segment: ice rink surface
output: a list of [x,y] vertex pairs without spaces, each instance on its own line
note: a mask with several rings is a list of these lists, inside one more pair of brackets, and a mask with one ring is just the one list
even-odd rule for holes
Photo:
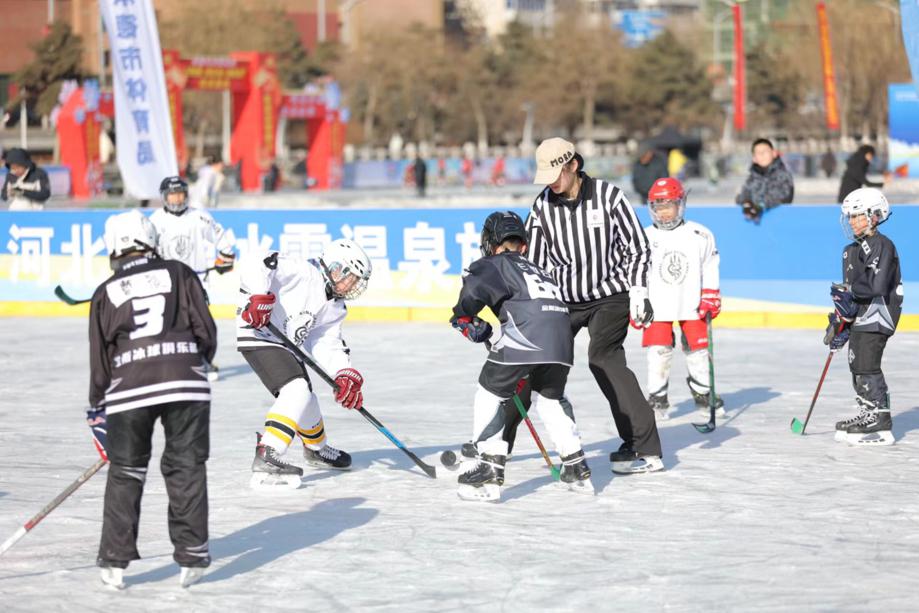
[[[214,386],[209,474],[212,567],[200,584],[181,590],[166,529],[166,495],[157,466],[152,464],[144,497],[139,548],[144,557],[126,570],[127,590],[118,593],[102,587],[95,567],[106,469],[97,474],[0,559],[0,598],[4,611],[471,611],[916,611],[919,605],[919,388],[915,373],[919,335],[902,333],[890,341],[883,365],[891,388],[896,446],[885,448],[853,448],[833,440],[833,421],[853,414],[852,392],[844,353],[835,358],[805,437],[789,432],[792,416],[803,419],[827,354],[818,331],[715,330],[716,381],[729,412],[712,435],[700,435],[689,424],[697,418],[686,386],[683,359],[675,359],[670,391],[677,416],[660,426],[667,471],[651,475],[613,476],[606,456],[619,445],[606,404],[586,367],[586,331],[579,338],[569,389],[598,492],[593,498],[556,489],[529,435],[521,429],[500,504],[459,501],[454,476],[430,480],[365,420],[338,407],[318,381],[330,442],[354,454],[354,470],[345,474],[307,470],[300,490],[273,495],[250,492],[247,485],[256,436],[271,398],[234,348],[231,323],[220,320],[222,380]],[[88,379],[86,321],[77,319],[0,319],[0,541],[6,538],[97,460],[84,419]],[[473,393],[484,353],[444,324],[345,324],[355,363],[366,377],[366,407],[429,463],[470,436]],[[645,358],[634,333],[629,337],[628,358],[644,388]],[[163,448],[156,438],[153,463]],[[303,464],[297,448],[288,457]]]

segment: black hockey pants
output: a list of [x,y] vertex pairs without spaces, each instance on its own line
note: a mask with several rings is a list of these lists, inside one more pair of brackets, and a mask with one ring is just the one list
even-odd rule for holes
[[182,566],[208,566],[210,562],[208,547],[208,506],[205,462],[209,454],[209,402],[175,402],[116,413],[107,417],[107,452],[110,462],[104,500],[103,527],[97,563],[101,566],[127,567],[129,562],[140,558],[136,545],[137,541],[141,500],[151,453],[151,441],[155,422],[159,417],[164,427],[165,445],[160,464],[168,496],[168,523],[170,538],[174,546],[174,560]]
[[858,396],[878,406],[886,405],[886,397],[888,389],[881,367],[881,362],[886,344],[889,337],[881,333],[852,331],[850,335],[848,355],[849,364],[852,375],[853,386]]

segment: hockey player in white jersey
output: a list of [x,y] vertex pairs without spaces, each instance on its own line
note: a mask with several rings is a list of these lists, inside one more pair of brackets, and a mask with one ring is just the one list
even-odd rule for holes
[[[689,374],[687,382],[698,410],[709,414],[709,364],[706,316],[717,317],[721,308],[719,272],[719,256],[712,233],[701,224],[684,220],[686,193],[679,180],[672,178],[663,178],[654,182],[648,194],[648,204],[653,224],[645,229],[651,245],[652,261],[649,276],[649,296],[655,315],[654,322],[643,331],[642,345],[647,348],[649,402],[659,419],[667,419],[669,411],[668,389],[674,344],[673,323],[679,324]],[[717,414],[724,415],[723,401],[717,396],[715,402]]]
[[235,237],[232,230],[224,230],[206,210],[189,208],[187,183],[178,176],[164,178],[159,187],[164,207],[154,211],[150,218],[154,225],[158,234],[157,253],[161,258],[181,261],[197,272],[203,281],[207,271],[212,268],[219,274],[225,274],[233,269],[235,259],[234,250]]
[[361,247],[351,240],[342,239],[331,242],[318,260],[304,260],[275,252],[247,257],[241,264],[240,300],[237,321],[237,348],[276,400],[266,415],[263,434],[258,437],[250,484],[254,489],[297,488],[303,469],[283,461],[281,457],[295,438],[301,438],[306,463],[314,467],[344,470],[351,467],[350,455],[328,444],[317,396],[313,392],[306,366],[267,327],[270,322],[313,357],[324,370],[332,375],[337,385],[336,401],[350,409],[361,408],[363,403],[363,376],[351,364],[350,350],[342,337],[341,326],[347,314],[345,301],[358,298],[366,288],[372,269],[370,260]]

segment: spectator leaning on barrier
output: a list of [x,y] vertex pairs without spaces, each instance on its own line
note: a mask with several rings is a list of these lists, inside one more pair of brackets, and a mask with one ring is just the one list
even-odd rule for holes
[[21,148],[13,148],[6,151],[4,158],[6,167],[9,171],[5,179],[0,195],[5,202],[9,202],[9,210],[42,210],[45,202],[50,196],[50,182],[46,172],[35,165],[27,151]]
[[668,177],[667,160],[650,144],[644,144],[640,151],[640,156],[632,166],[632,184],[635,191],[641,198],[643,203],[647,203],[647,194],[657,179]]
[[760,137],[753,142],[752,151],[753,162],[748,175],[735,202],[743,207],[743,216],[750,221],[759,222],[764,212],[782,204],[788,204],[792,202],[794,194],[794,182],[793,177],[770,141]]
[[841,203],[851,192],[862,187],[884,188],[890,179],[889,173],[884,173],[884,179],[881,183],[868,180],[867,175],[871,162],[875,156],[875,148],[870,145],[861,145],[847,160],[846,167],[841,180],[837,201]]

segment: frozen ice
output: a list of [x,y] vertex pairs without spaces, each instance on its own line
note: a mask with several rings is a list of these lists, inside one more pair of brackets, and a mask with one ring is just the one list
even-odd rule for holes
[[[215,382],[209,464],[211,566],[199,584],[181,590],[166,527],[166,494],[157,463],[163,444],[158,433],[143,503],[139,547],[143,558],[127,567],[123,593],[104,589],[96,566],[106,468],[101,471],[0,558],[0,600],[5,610],[240,611],[244,610],[505,611],[553,610],[794,611],[916,610],[919,561],[919,385],[914,377],[919,334],[900,333],[889,342],[884,365],[891,391],[896,445],[886,448],[855,448],[833,441],[833,422],[855,411],[844,351],[836,355],[805,437],[790,433],[789,420],[804,417],[826,357],[821,331],[715,330],[717,388],[729,411],[714,433],[700,436],[689,423],[699,420],[684,381],[685,365],[677,355],[669,388],[674,417],[661,425],[666,472],[624,477],[611,474],[607,454],[620,445],[606,404],[586,366],[586,331],[579,338],[569,388],[598,495],[582,496],[554,487],[537,449],[522,428],[499,504],[462,502],[456,495],[455,475],[430,480],[365,420],[335,405],[320,379],[315,378],[332,444],[353,454],[352,472],[306,471],[301,489],[268,496],[247,488],[255,438],[272,398],[234,349],[232,323],[220,320],[219,381]],[[5,539],[97,460],[84,416],[88,382],[86,321],[82,319],[0,318],[0,540]],[[438,455],[467,441],[471,427],[471,404],[484,353],[445,325],[348,323],[345,330],[357,368],[364,374],[366,407],[412,450],[443,472]],[[644,387],[645,358],[634,333],[627,344],[628,359]],[[287,458],[302,465],[300,449],[292,449]]]

